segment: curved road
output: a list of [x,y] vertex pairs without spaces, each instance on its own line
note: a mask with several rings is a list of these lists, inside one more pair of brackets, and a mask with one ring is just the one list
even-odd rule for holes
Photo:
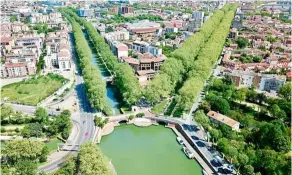
[[[76,69],[78,72],[76,75],[75,87],[74,92],[72,95],[75,93],[77,94],[77,99],[79,106],[79,108],[77,112],[71,117],[74,123],[75,121],[79,127],[79,133],[77,137],[74,142],[75,144],[79,145],[86,142],[91,140],[93,138],[95,126],[94,125],[94,117],[92,113],[95,111],[90,107],[90,104],[86,96],[85,86],[83,78],[80,73],[81,71],[78,67],[78,62],[76,56],[77,54],[73,44],[74,40],[72,32],[70,35],[70,42],[72,57],[75,63]],[[48,173],[55,171],[61,167],[65,159],[72,153],[68,152],[65,156],[56,160],[54,160],[43,166],[39,168],[39,171],[44,171]],[[76,146],[71,149],[75,149],[79,147]]]

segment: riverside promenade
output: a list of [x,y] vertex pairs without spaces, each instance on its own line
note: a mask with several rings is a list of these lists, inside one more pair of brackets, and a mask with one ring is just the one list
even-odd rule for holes
[[194,154],[194,157],[196,160],[200,165],[209,175],[214,174],[214,172],[206,163],[196,151],[188,142],[180,132],[176,129],[174,124],[170,124],[166,125],[166,127],[172,129],[175,134],[183,140],[183,144]]

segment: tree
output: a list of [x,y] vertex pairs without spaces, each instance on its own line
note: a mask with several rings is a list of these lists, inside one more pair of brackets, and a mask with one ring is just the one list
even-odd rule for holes
[[257,93],[256,99],[257,97],[257,101],[260,103],[258,104],[262,104],[267,98],[263,93],[259,93],[258,95]]
[[205,101],[199,105],[199,109],[201,109],[206,113],[208,113],[211,109],[211,105],[207,102]]
[[11,106],[4,104],[2,104],[1,107],[1,120],[3,120],[7,118],[9,118],[9,122],[10,121],[11,115],[15,114],[14,113],[14,112]]
[[248,100],[252,102],[256,102],[256,101],[258,97],[256,91],[252,88],[253,89],[249,89],[246,95]]
[[221,132],[219,130],[215,129],[212,129],[209,131],[211,136],[213,138],[213,142],[215,140],[218,140],[220,138]]
[[289,138],[289,137],[282,135],[278,135],[274,138],[273,143],[273,148],[277,151],[281,151],[288,152],[290,149],[291,142]]
[[229,104],[227,100],[223,98],[221,98],[215,95],[208,95],[206,98],[206,100],[210,103],[212,110],[217,111],[221,112],[219,113],[225,114],[229,112],[230,108]]
[[45,145],[42,150],[40,158],[40,162],[46,162],[47,160],[47,155],[49,154],[49,150],[47,146]]
[[243,153],[239,153],[237,159],[240,165],[246,165],[248,163],[249,159],[247,155]]
[[7,142],[4,149],[2,151],[3,156],[9,158],[10,161],[15,161],[21,159],[21,158],[26,159],[36,160],[37,159],[41,156],[44,145],[44,143],[35,140],[23,139],[20,140],[16,139],[17,140],[12,140]]
[[17,16],[10,16],[10,22],[13,23],[14,21],[18,21],[18,20]]
[[247,38],[239,37],[236,42],[237,42],[239,48],[246,48],[244,47],[248,46],[249,42]]
[[73,175],[78,173],[75,173],[76,166],[75,163],[74,157],[70,156],[72,157],[70,157],[64,162],[62,167],[55,173],[53,174],[56,175]]
[[30,123],[24,127],[22,131],[22,134],[23,136],[28,138],[29,137],[38,137],[42,136],[43,132],[42,131],[42,125],[38,123]]
[[272,117],[277,118],[278,118],[277,115],[277,114],[281,112],[281,110],[277,104],[273,104],[269,109],[270,114],[271,112]]
[[246,175],[253,175],[254,173],[254,167],[251,165],[245,165],[243,168],[242,173]]
[[258,160],[255,165],[256,170],[257,169],[261,169],[264,175],[265,174],[276,174],[276,172],[285,166],[285,161],[282,156],[284,156],[273,150],[267,150],[263,149],[265,150],[258,150],[256,153]]
[[15,173],[19,175],[33,175],[37,174],[36,172],[37,168],[37,164],[35,162],[28,159],[21,159],[17,160],[17,161],[15,165]]
[[48,114],[46,110],[47,109],[41,108],[43,107],[38,107],[36,110],[35,114],[36,118],[37,121],[41,123],[47,123],[48,121]]
[[242,88],[236,91],[236,99],[240,101],[241,102],[245,101],[248,90],[246,88]]
[[88,142],[80,146],[80,149],[77,157],[78,161],[78,172],[79,172],[83,175],[91,175],[93,174],[98,175],[111,175],[111,171],[109,169],[109,163],[107,159],[102,153],[98,146],[95,144],[91,142]]
[[197,111],[196,111],[194,116],[194,120],[201,125],[204,126],[210,123],[210,121],[208,117],[204,114],[203,110],[199,110]]
[[112,26],[108,26],[105,30],[106,33],[113,32],[114,32],[114,30]]
[[224,78],[222,80],[224,84],[228,85],[232,85],[233,83],[232,77],[231,76],[226,74],[225,76],[224,74]]
[[292,89],[291,82],[287,82],[289,83],[286,83],[281,87],[279,91],[279,95],[283,98],[289,101],[291,100],[291,95]]

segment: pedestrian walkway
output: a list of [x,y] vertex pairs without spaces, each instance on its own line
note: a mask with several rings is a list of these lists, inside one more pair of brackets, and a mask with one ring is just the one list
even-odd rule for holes
[[206,172],[210,175],[214,173],[201,157],[188,142],[175,127],[176,126],[169,124],[171,125],[165,126],[171,128],[178,137],[180,137],[183,141],[185,146],[193,153],[196,160]]

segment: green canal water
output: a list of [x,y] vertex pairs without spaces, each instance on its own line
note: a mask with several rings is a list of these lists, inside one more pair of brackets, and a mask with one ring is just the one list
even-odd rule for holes
[[195,160],[191,160],[186,157],[182,150],[182,146],[177,143],[176,136],[172,130],[161,125],[143,128],[132,125],[121,124],[121,126],[115,128],[114,132],[107,136],[102,137],[101,143],[99,145],[103,152],[112,162],[118,174],[119,175],[202,175],[202,170],[198,163]]

